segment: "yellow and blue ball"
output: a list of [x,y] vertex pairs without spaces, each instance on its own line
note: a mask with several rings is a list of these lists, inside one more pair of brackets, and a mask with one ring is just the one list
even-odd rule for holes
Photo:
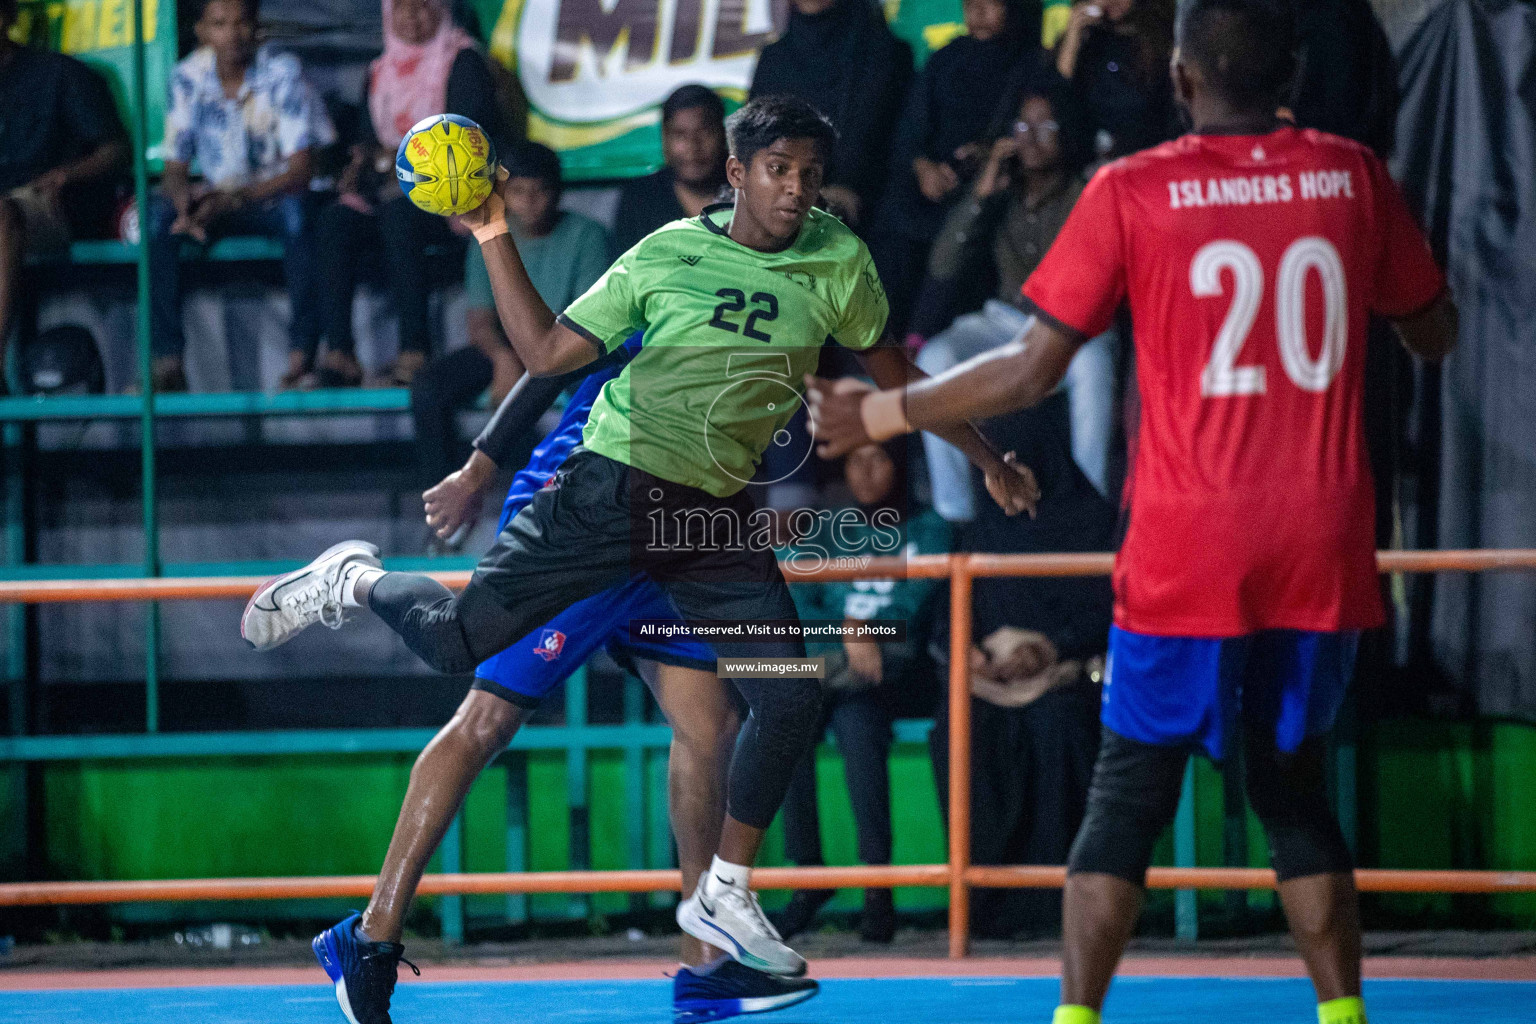
[[416,124],[403,137],[396,154],[396,173],[403,192],[413,203],[426,212],[445,216],[469,212],[482,204],[494,187],[496,159],[493,145],[483,129],[471,119],[451,114],[428,116]]

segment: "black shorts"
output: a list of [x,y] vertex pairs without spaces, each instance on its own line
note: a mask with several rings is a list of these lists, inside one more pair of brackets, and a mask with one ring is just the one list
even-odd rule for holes
[[[523,637],[572,604],[644,574],[661,586],[685,621],[794,620],[797,614],[756,506],[745,491],[723,498],[665,480],[578,446],[566,460],[552,485],[543,489],[508,524],[476,570],[458,604],[466,642],[477,659],[482,661]],[[720,657],[803,657],[800,641],[710,639]]]

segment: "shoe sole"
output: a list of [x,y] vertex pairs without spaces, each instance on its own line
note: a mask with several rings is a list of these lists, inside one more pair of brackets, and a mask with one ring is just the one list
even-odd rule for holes
[[808,989],[776,996],[747,998],[735,1000],[686,1000],[674,1002],[673,1011],[673,1024],[697,1024],[742,1015],[772,1012],[803,1003],[819,994],[819,985]]
[[313,571],[314,565],[348,548],[359,548],[376,559],[378,555],[378,547],[368,542],[354,540],[347,540],[334,545],[327,549],[301,569],[274,577],[259,586],[248,601],[242,613],[240,628],[241,637],[254,649],[261,651],[271,650],[287,642],[292,636],[273,644],[262,646],[249,639],[246,634],[246,621],[251,611],[262,597],[283,584],[299,579]]
[[706,917],[701,916],[695,908],[697,900],[691,899],[679,905],[676,920],[682,930],[700,941],[721,949],[744,966],[780,977],[803,977],[807,970],[807,965],[802,958],[797,968],[784,969],[748,951],[726,930]]
[[327,929],[313,940],[312,947],[321,967],[334,982],[334,990],[339,1007],[349,1024],[359,1024],[350,1006],[350,1002],[346,992],[344,977],[341,970],[339,952],[333,948],[332,929]]

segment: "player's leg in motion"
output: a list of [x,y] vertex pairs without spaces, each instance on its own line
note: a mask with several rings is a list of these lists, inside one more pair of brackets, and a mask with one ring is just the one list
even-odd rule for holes
[[543,490],[501,532],[463,593],[456,596],[428,576],[383,571],[374,545],[352,540],[334,546],[304,568],[269,581],[256,591],[241,619],[242,636],[260,651],[275,648],[316,623],[338,629],[355,610],[369,609],[402,637],[408,647],[435,670],[452,673],[467,672],[574,603],[628,580],[633,573],[629,556],[630,526],[625,510],[613,504],[628,467],[580,449],[562,465],[557,485]]
[[[669,815],[677,848],[684,900],[691,896],[717,849],[725,810],[726,775],[741,723],[734,696],[713,672],[642,660],[637,664],[673,731],[668,768]],[[779,1010],[816,996],[818,984],[809,978],[783,978],[744,967],[712,946],[684,932],[682,939],[682,967],[673,979],[674,1024],[715,1020],[739,1014]]]
[[1071,851],[1063,905],[1062,1005],[1056,1011],[1056,1024],[1095,1024],[1123,951],[1133,932],[1145,899],[1145,876],[1154,844],[1176,812],[1188,750],[1186,746],[1160,746],[1129,739],[1105,728],[1090,790],[1086,813]]
[[1365,1014],[1360,985],[1362,948],[1352,856],[1330,805],[1326,777],[1326,734],[1332,727],[1350,681],[1358,645],[1358,634],[1272,630],[1256,635],[1243,686],[1243,709],[1247,793],[1251,804],[1264,827],[1288,925],[1315,986],[1321,1024],[1364,1024]]
[[[679,905],[677,917],[680,928],[699,939],[717,944],[741,964],[775,974],[798,976],[805,971],[805,960],[788,947],[765,917],[750,886],[750,875],[766,831],[782,803],[795,767],[813,743],[820,716],[821,692],[818,680],[789,678],[732,679],[750,710],[731,760],[728,778],[728,808],[716,853],[707,873],[690,898]],[[677,582],[665,585],[687,620],[717,619],[735,621],[794,619],[795,609],[775,565],[776,583]],[[800,642],[713,642],[722,657],[785,658],[804,656]]]
[[1289,928],[1313,981],[1320,1005],[1360,996],[1362,944],[1352,858],[1328,801],[1325,764],[1326,742],[1319,736],[1307,740],[1292,754],[1281,753],[1274,744],[1273,729],[1249,728],[1246,734],[1246,787],[1250,802],[1265,829]]
[[[672,731],[668,765],[668,809],[681,871],[683,899],[691,895],[718,847],[722,822],[726,812],[726,776],[742,719],[724,683],[711,672],[643,660],[637,663]],[[687,965],[700,966],[716,956],[715,948],[685,933],[682,940],[682,960]]]
[[318,936],[313,945],[321,963],[336,985],[338,1000],[348,1017],[362,1024],[387,1020],[389,999],[403,948],[400,944],[405,917],[429,861],[476,778],[490,762],[508,746],[517,730],[545,698],[601,644],[611,628],[610,611],[621,606],[626,588],[616,588],[577,603],[478,666],[472,688],[451,721],[428,744],[413,767],[403,805],[372,897],[364,914],[347,919]]
[[472,689],[448,724],[439,731],[414,763],[402,808],[370,902],[361,916],[354,914],[314,938],[314,952],[334,984],[341,1009],[352,1024],[388,1024],[390,1002],[404,950],[401,941],[405,916],[427,865],[469,789],[484,767],[508,745],[528,712],[496,695]]

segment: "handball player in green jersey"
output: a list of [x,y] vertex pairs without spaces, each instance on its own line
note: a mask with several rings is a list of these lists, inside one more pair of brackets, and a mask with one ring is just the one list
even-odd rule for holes
[[[337,629],[354,609],[369,609],[399,634],[413,652],[441,672],[467,672],[573,603],[643,573],[658,583],[687,622],[741,623],[797,618],[775,557],[769,521],[745,491],[768,444],[780,443],[827,340],[856,352],[878,387],[892,388],[923,377],[886,333],[887,301],[866,246],[837,218],[815,207],[836,135],[830,121],[801,99],[764,96],[730,117],[727,177],[736,199],[656,230],[625,253],[591,289],[558,315],[540,299],[521,262],[498,193],[466,218],[482,248],[502,326],[528,371],[541,377],[574,371],[643,332],[640,350],[594,401],[582,441],[548,485],[506,527],[458,597],[430,578],[382,570],[373,544],[347,541],[257,591],[242,618],[242,635],[259,650],[274,647],[318,621]],[[792,977],[805,972],[805,961],[785,945],[763,915],[748,882],[764,834],[779,808],[795,766],[814,742],[822,696],[816,678],[731,678],[749,710],[729,769],[727,813],[714,863],[676,914],[683,930],[758,970]],[[446,747],[419,760],[373,901],[349,935],[337,935],[338,996],[358,1021],[384,1021],[400,955],[401,921],[423,871],[482,763]],[[988,491],[1009,514],[1032,510],[1039,491],[1028,470],[994,451],[973,428],[964,424],[941,432],[984,472]],[[459,713],[468,728],[511,737],[524,714],[517,706],[473,689]],[[720,658],[799,658],[805,654],[800,640],[743,636],[708,638]]]

